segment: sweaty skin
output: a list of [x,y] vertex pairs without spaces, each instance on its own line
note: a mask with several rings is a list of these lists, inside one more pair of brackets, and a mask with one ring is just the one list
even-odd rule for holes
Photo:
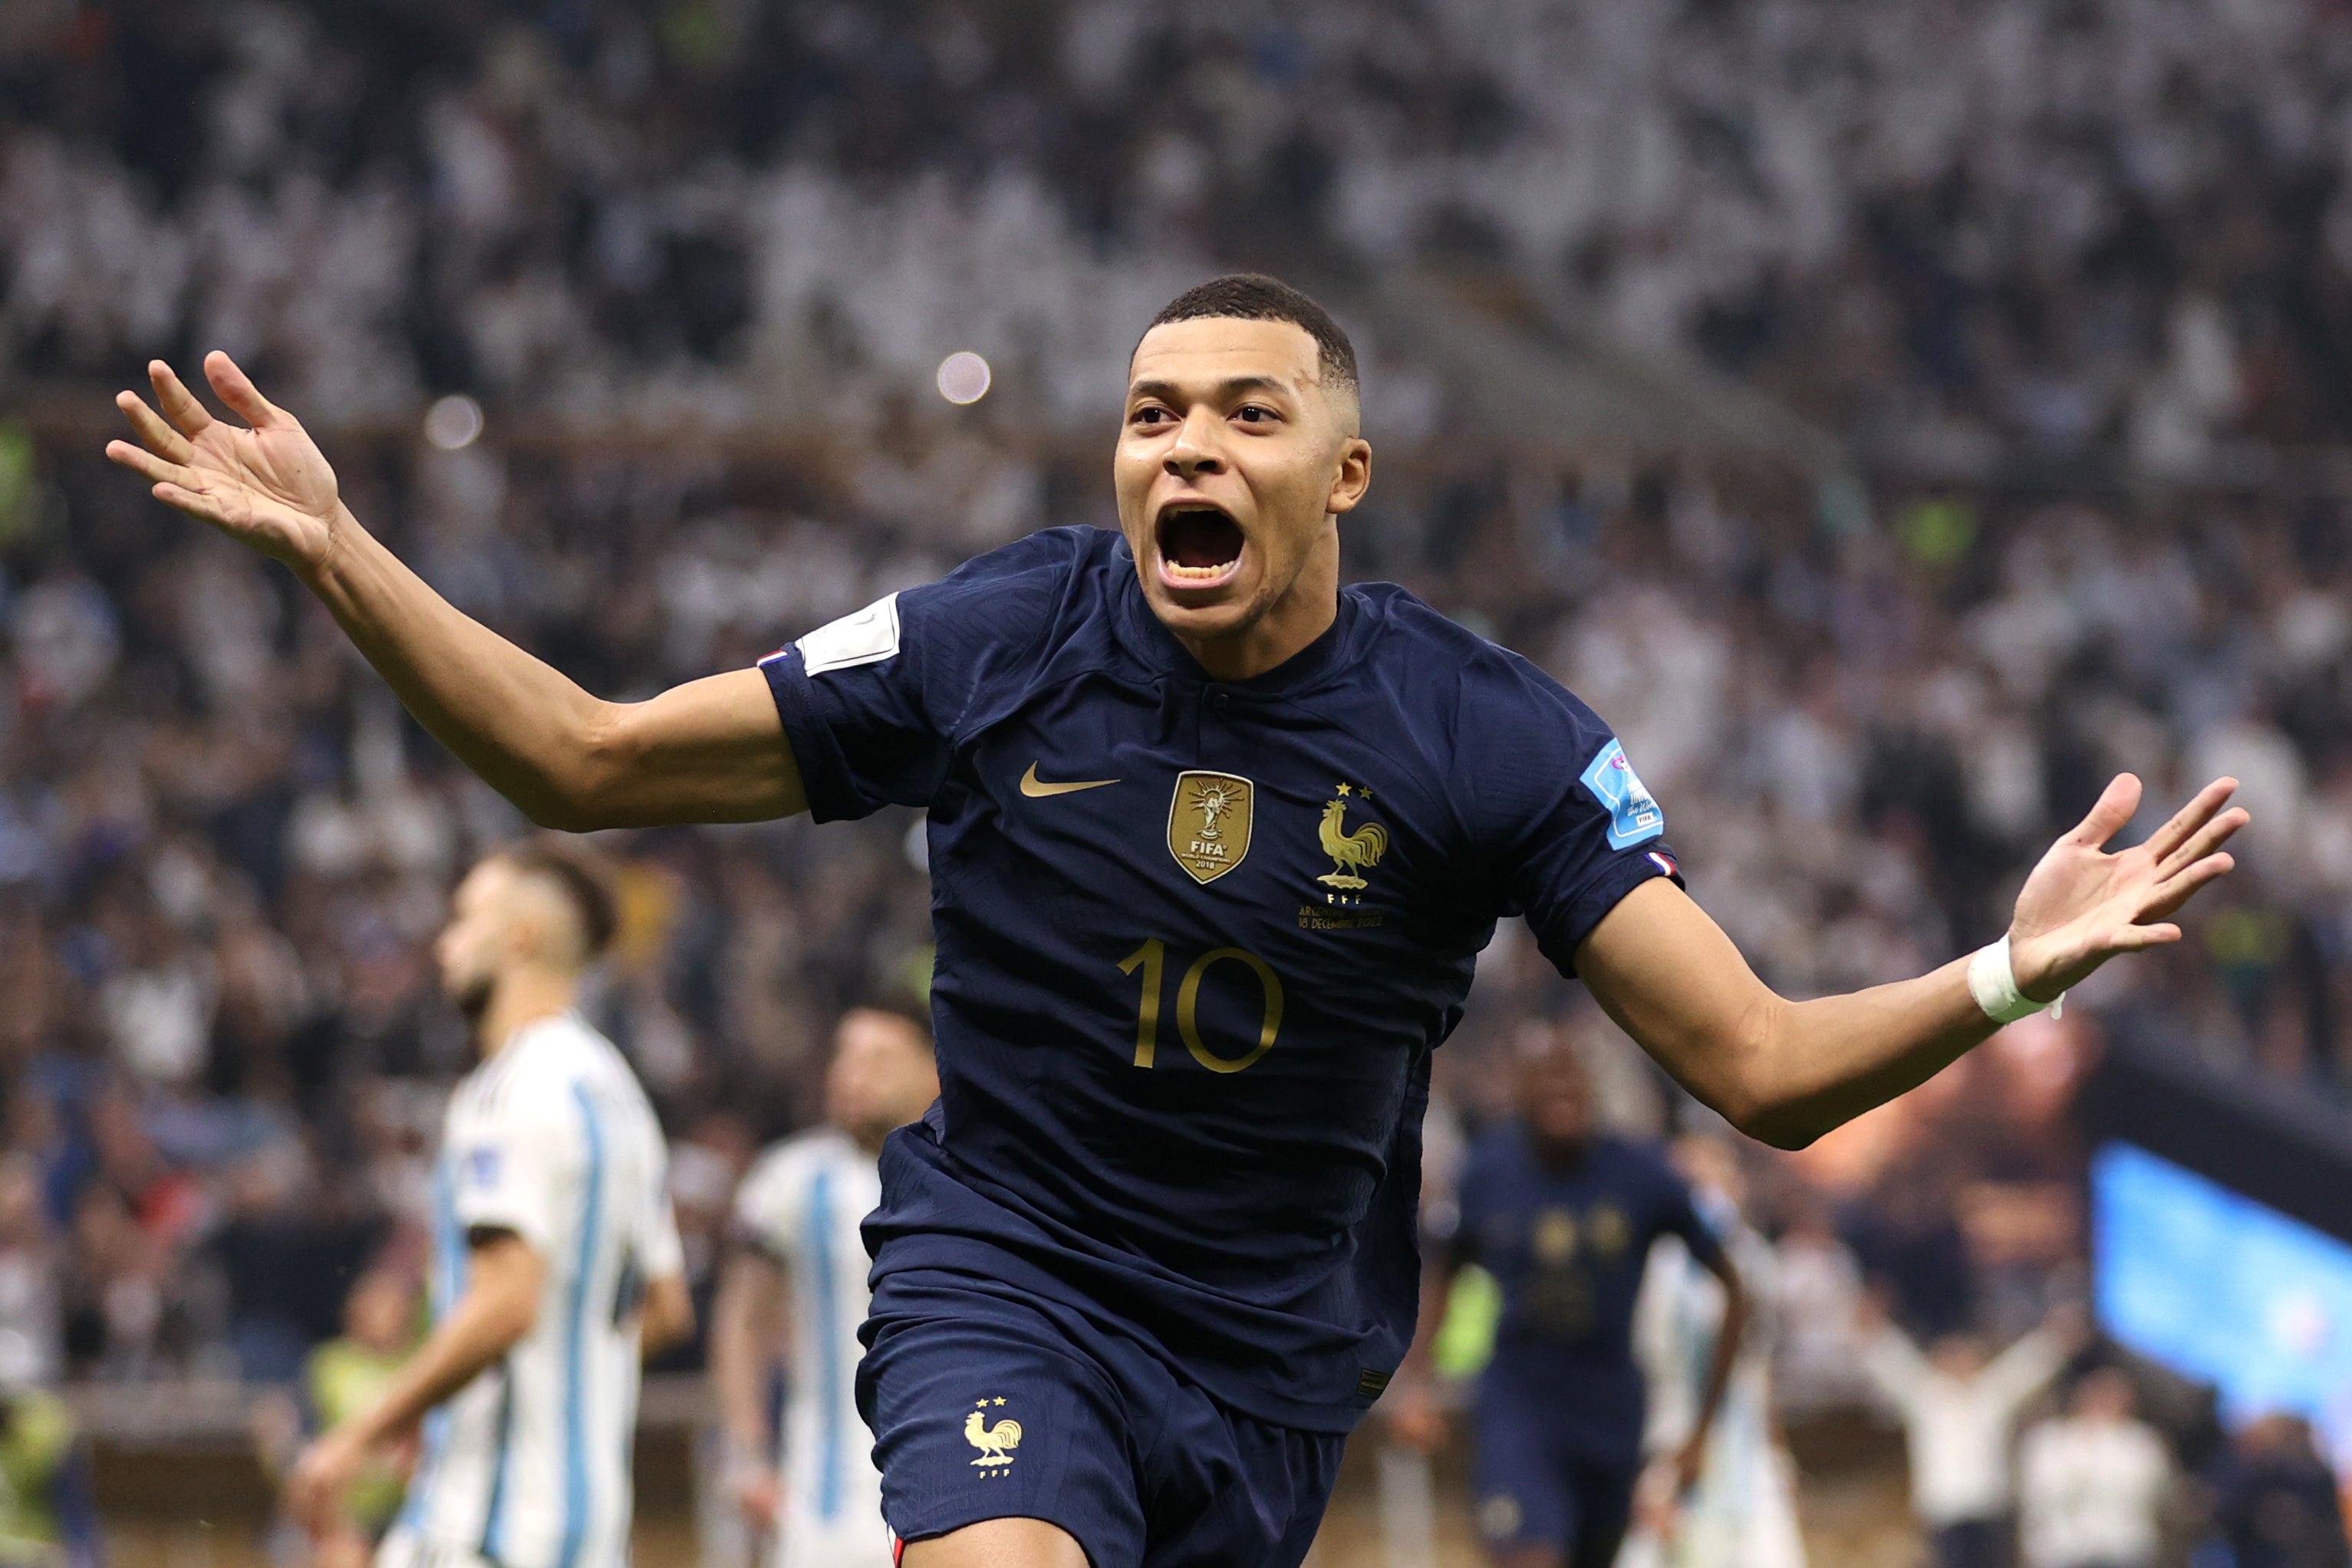
[[[804,787],[761,671],[737,670],[690,682],[639,703],[606,702],[452,607],[367,532],[341,500],[333,471],[297,419],[268,403],[226,353],[205,360],[211,388],[245,424],[215,419],[161,360],[149,365],[155,406],[127,391],[117,399],[138,440],[110,442],[107,456],[150,481],[154,497],[288,565],[321,601],[424,727],[539,824],[565,829],[768,819],[806,810]],[[1137,349],[1112,469],[1119,515],[1150,607],[1214,679],[1244,679],[1282,664],[1332,625],[1339,611],[1339,520],[1363,499],[1371,468],[1352,392],[1326,384],[1309,333],[1287,323],[1213,318],[1153,327]],[[1969,993],[1964,959],[1918,979],[1793,1004],[1763,986],[1723,931],[1670,880],[1639,885],[1600,921],[1575,955],[1575,969],[1610,1015],[1696,1096],[1749,1135],[1792,1148],[1921,1082],[1994,1032]],[[2110,855],[2103,847],[2134,817],[2142,786],[2119,774],[2082,824],[2053,846],[2026,880],[2010,928],[2014,973],[2027,996],[2053,997],[2117,954],[2180,940],[2170,914],[2233,863],[2221,846],[2248,821],[2229,778],[2210,783],[2147,843]],[[908,1547],[906,1568],[1046,1568],[1084,1560],[1071,1537],[1037,1521],[1001,1520]],[[1217,528],[1189,530],[1192,545],[1238,531],[1240,548],[1224,570],[1177,570],[1162,544],[1187,507],[1223,514]]]

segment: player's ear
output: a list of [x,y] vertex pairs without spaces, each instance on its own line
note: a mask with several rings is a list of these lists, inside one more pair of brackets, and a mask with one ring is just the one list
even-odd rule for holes
[[1352,510],[1360,503],[1370,484],[1371,449],[1369,443],[1360,436],[1349,436],[1343,441],[1327,505],[1327,512],[1336,515]]

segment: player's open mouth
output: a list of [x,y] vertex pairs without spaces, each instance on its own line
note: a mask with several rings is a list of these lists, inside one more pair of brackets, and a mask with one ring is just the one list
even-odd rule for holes
[[1163,579],[1173,588],[1198,588],[1216,585],[1233,574],[1244,552],[1244,537],[1239,525],[1223,510],[1211,504],[1182,502],[1162,510],[1156,530]]

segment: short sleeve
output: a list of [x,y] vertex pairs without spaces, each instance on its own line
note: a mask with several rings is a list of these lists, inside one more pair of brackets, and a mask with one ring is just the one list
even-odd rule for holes
[[971,561],[940,582],[896,593],[814,631],[761,661],[815,820],[861,818],[888,805],[928,806],[946,779],[956,730],[979,693],[1012,678],[1034,653],[1076,553],[1073,530],[1050,530]]
[[580,1150],[575,1123],[554,1114],[519,1085],[509,1085],[488,1107],[478,1107],[452,1125],[454,1206],[460,1226],[468,1232],[486,1229],[513,1231],[543,1257],[553,1256],[567,1193],[574,1187]]
[[1524,914],[1545,955],[1564,973],[1573,973],[1576,950],[1604,916],[1634,887],[1655,877],[1682,882],[1678,863],[1664,838],[1664,813],[1642,783],[1620,742],[1588,707],[1525,660],[1495,649],[1465,668],[1455,746],[1475,847],[1499,894],[1498,914]]
[[787,1262],[798,1242],[798,1222],[806,1205],[798,1200],[801,1183],[798,1179],[800,1165],[789,1149],[776,1149],[759,1159],[738,1188],[730,1224],[736,1239],[779,1263]]

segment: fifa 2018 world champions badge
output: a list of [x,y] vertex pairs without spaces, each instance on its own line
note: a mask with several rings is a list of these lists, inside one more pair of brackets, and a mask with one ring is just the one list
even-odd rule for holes
[[1238,866],[1248,852],[1252,837],[1255,790],[1253,782],[1238,775],[1191,769],[1177,775],[1167,829],[1167,845],[1175,860],[1197,883],[1207,884]]

